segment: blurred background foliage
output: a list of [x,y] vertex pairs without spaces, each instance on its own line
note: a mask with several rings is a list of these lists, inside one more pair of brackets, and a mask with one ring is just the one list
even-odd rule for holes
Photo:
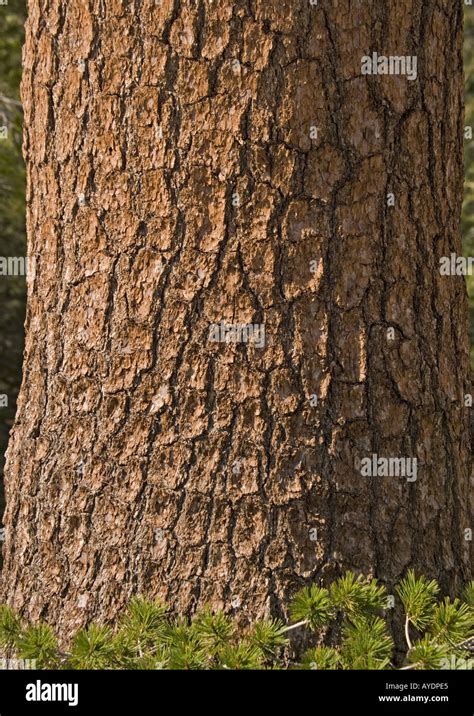
[[[21,51],[24,33],[23,28],[25,17],[25,0],[9,0],[7,5],[0,5],[0,128],[7,126],[7,138],[0,138],[0,256],[25,256],[25,173],[21,150],[21,136],[22,114],[19,99],[19,90],[21,75]],[[26,284],[25,277],[2,277],[0,284],[0,393],[8,396],[8,407],[0,407],[0,479],[3,475],[4,455],[7,444],[8,434],[13,422],[16,406],[16,397],[20,386],[23,344]],[[3,511],[3,489],[0,493],[0,515]]]
[[[26,11],[26,0],[8,0],[8,5],[0,5],[0,127],[6,125],[8,129],[7,139],[0,139],[0,256],[25,256],[25,174],[21,151],[21,129],[22,115],[19,103],[19,90],[21,75],[21,51],[23,40],[23,28]],[[21,378],[26,287],[24,277],[7,277],[0,281],[0,394],[8,395],[8,408],[1,408],[0,433],[0,487],[3,473],[4,457],[9,431],[13,421]],[[465,256],[474,256],[474,139],[465,141],[465,190],[463,206],[462,225]],[[474,7],[465,6],[465,34],[464,51],[466,102],[465,125],[474,128]],[[471,343],[471,364],[474,369],[474,275],[466,277],[469,297],[469,316]],[[3,510],[3,494],[0,489],[0,515]]]

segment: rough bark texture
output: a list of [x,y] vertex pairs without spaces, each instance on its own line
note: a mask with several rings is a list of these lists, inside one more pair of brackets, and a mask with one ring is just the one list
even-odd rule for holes
[[[2,596],[29,617],[50,619],[63,633],[93,617],[111,618],[133,593],[162,596],[180,610],[208,602],[248,617],[283,610],[291,593],[308,580],[330,578],[346,567],[374,574],[390,586],[409,566],[438,578],[446,589],[456,589],[468,575],[470,543],[462,535],[469,526],[469,412],[462,399],[468,388],[467,309],[463,277],[440,277],[438,258],[461,250],[463,84],[461,60],[462,6],[451,0],[322,0],[314,7],[306,0],[201,1],[30,0],[24,63],[29,253],[37,257],[36,278],[30,283],[23,389],[8,455],[5,564]],[[361,477],[356,460],[372,454],[418,458],[418,481],[394,477]],[[361,56],[374,51],[384,55],[418,55],[418,78],[361,75]],[[223,320],[229,323],[265,323],[266,347],[208,342],[209,324]]]

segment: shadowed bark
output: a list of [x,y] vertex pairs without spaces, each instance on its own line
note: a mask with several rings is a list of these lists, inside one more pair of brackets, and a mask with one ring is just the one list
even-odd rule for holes
[[[24,379],[7,459],[3,597],[31,619],[48,618],[64,635],[91,618],[111,618],[134,593],[163,597],[183,611],[209,602],[247,617],[284,611],[290,595],[306,581],[331,578],[347,567],[376,576],[391,586],[409,566],[439,579],[444,589],[456,590],[469,574],[469,490],[470,456],[469,409],[463,406],[469,387],[466,295],[463,277],[439,275],[439,257],[461,252],[463,86],[461,4],[446,0],[275,2],[108,1],[30,0],[22,88],[26,126],[29,254],[36,257],[36,275],[29,283]],[[361,75],[361,58],[373,54],[417,57],[417,77]],[[371,456],[418,459],[417,479],[361,475],[357,462]],[[266,341],[214,342],[209,327],[220,323],[264,326]]]

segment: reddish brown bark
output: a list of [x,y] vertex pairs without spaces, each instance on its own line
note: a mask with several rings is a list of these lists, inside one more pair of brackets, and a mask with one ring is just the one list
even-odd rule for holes
[[[439,257],[461,251],[459,226],[462,191],[462,16],[460,4],[447,0],[279,2],[194,2],[30,0],[23,85],[28,173],[29,253],[37,257],[36,279],[29,287],[24,379],[8,455],[5,565],[2,596],[30,618],[47,617],[64,633],[94,617],[111,618],[133,594],[159,595],[183,611],[208,602],[247,616],[282,610],[300,584],[351,568],[375,575],[391,586],[409,566],[439,579],[444,588],[457,589],[469,572],[469,435],[466,299],[463,278],[439,276]],[[395,477],[362,477],[355,467],[358,459],[372,455],[418,458],[417,482]],[[361,76],[361,56],[372,53],[418,56],[418,76]],[[265,324],[265,347],[209,342],[209,325],[223,320],[230,324]]]

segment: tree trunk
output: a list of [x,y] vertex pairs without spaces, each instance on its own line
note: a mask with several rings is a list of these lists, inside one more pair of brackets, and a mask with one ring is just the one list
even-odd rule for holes
[[[46,618],[64,634],[91,618],[111,619],[133,594],[162,597],[181,611],[209,603],[247,617],[284,611],[290,597],[303,583],[332,577],[348,567],[378,577],[390,587],[410,567],[438,579],[446,590],[458,589],[469,573],[469,442],[467,305],[463,277],[440,275],[439,258],[461,253],[460,228],[463,141],[462,6],[453,0],[275,1],[132,1],[30,0],[22,88],[26,126],[29,255],[36,258],[36,275],[29,283],[24,378],[6,464],[6,534],[3,598],[31,619]],[[417,74],[363,75],[363,56],[417,56]],[[367,459],[401,458],[410,475],[367,474]]]

